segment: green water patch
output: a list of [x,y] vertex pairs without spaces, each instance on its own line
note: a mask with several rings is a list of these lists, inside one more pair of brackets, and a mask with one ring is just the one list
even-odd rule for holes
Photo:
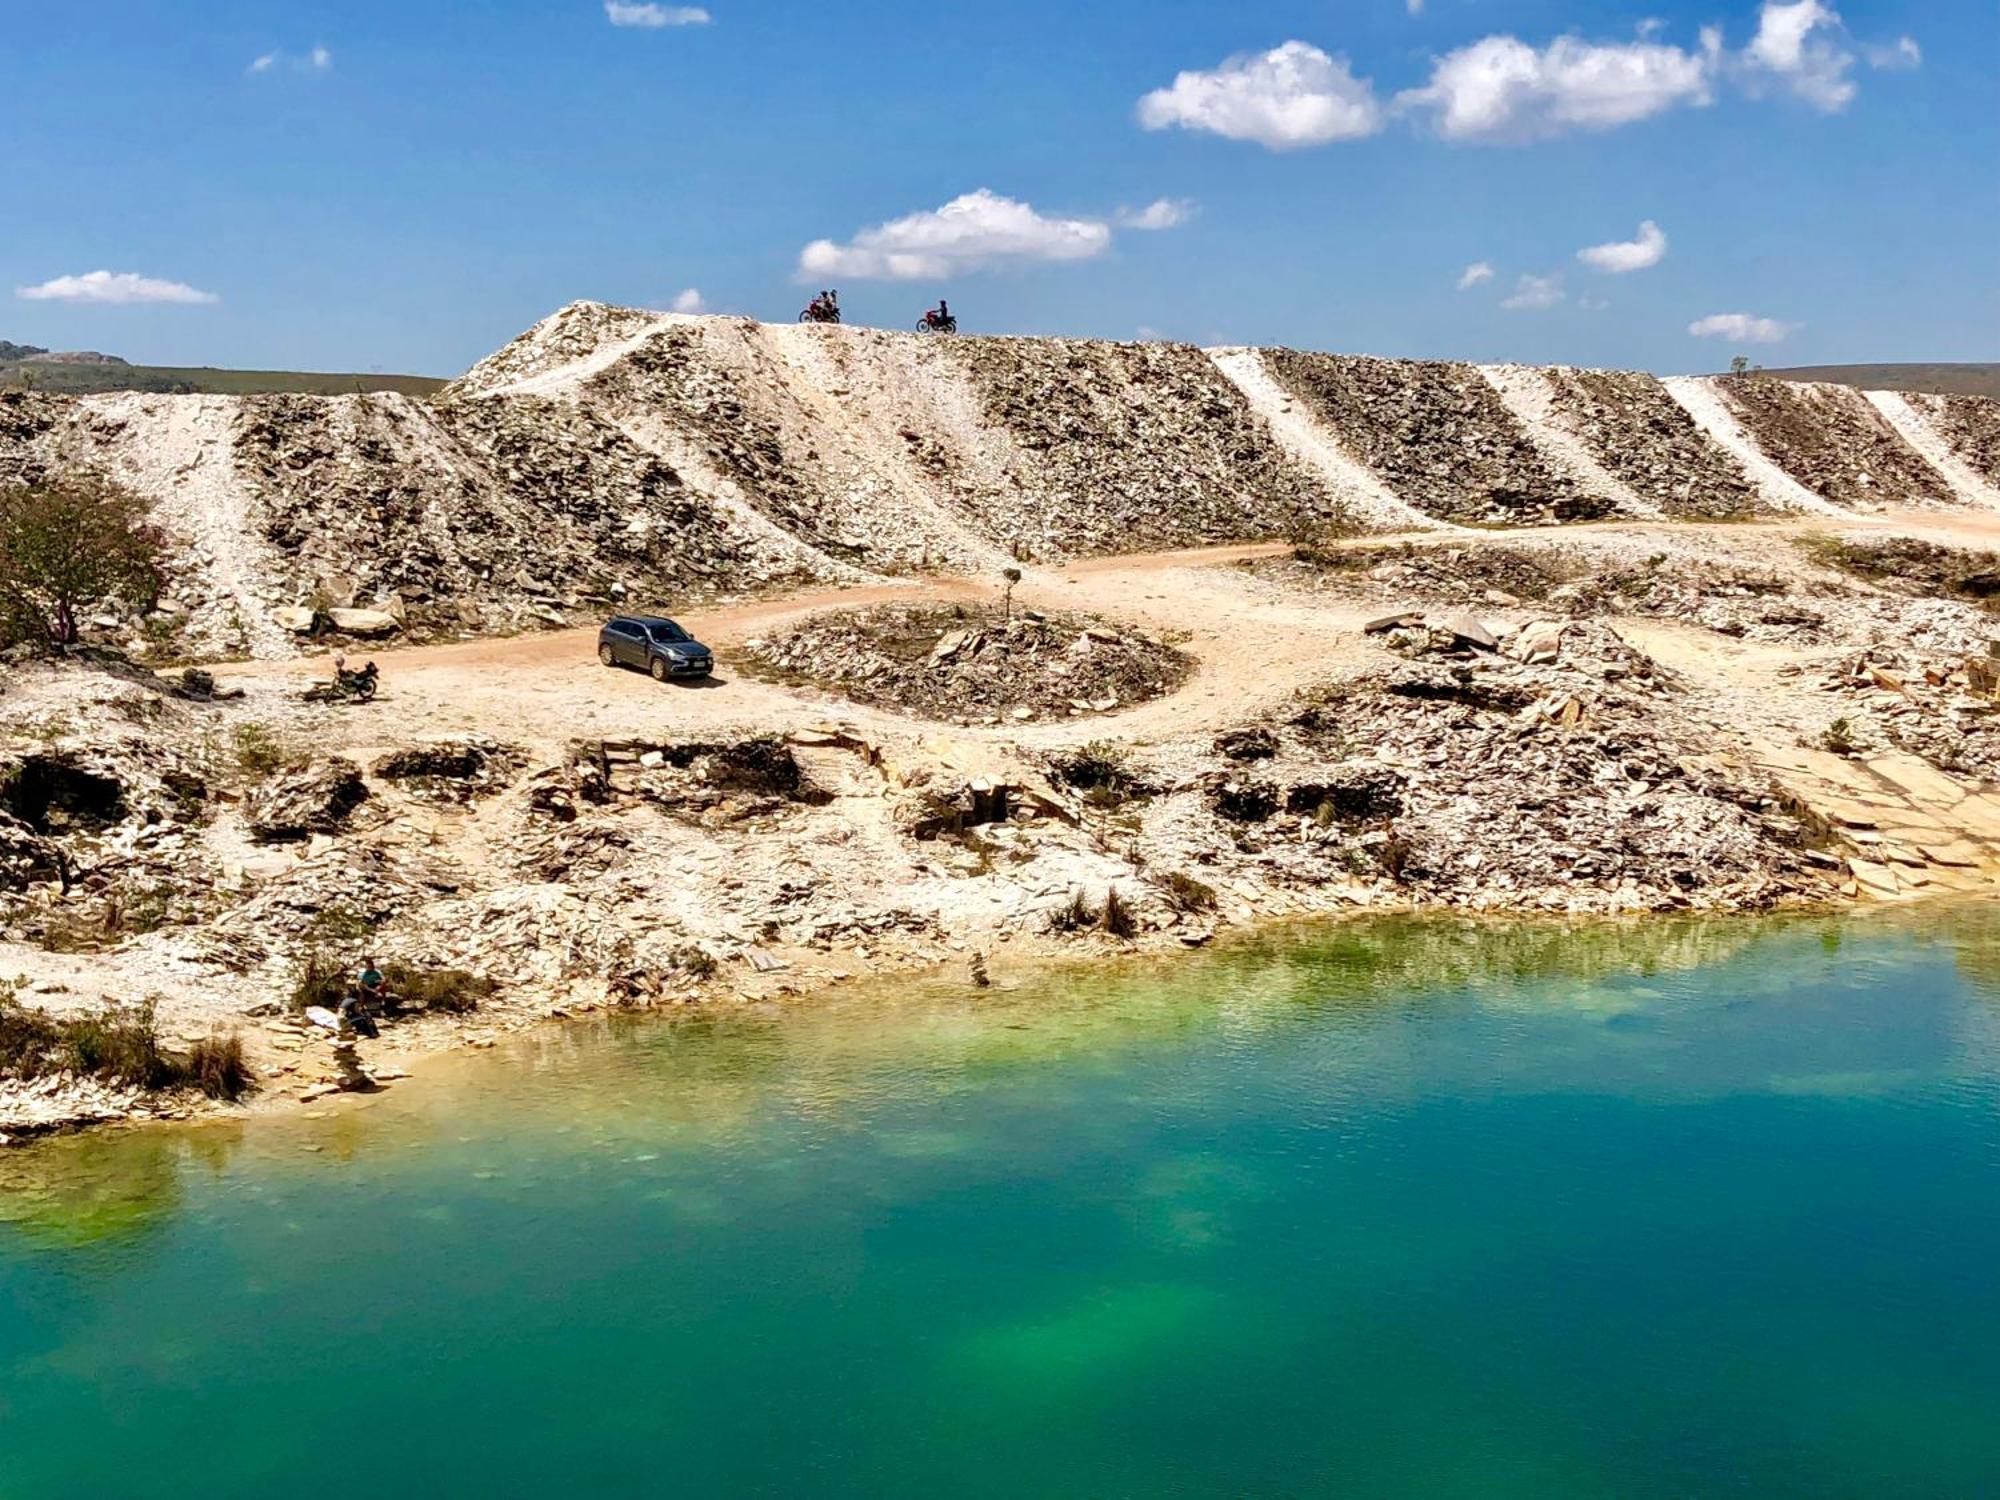
[[397,1493],[910,1496],[1893,1496],[2000,1494],[2000,1194],[2000,920],[1982,906],[1781,921],[1510,925],[1400,919],[1269,935],[1177,960],[1027,974],[981,994],[940,980],[672,1021],[625,1018],[536,1033],[367,1100],[234,1127],[104,1132],[0,1156],[0,1496],[352,1494],[358,1473]]

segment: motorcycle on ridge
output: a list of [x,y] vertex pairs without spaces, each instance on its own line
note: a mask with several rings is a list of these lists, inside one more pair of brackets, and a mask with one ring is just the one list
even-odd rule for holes
[[837,302],[824,297],[816,297],[798,316],[799,323],[829,324],[836,325],[841,322],[841,311]]
[[916,331],[929,333],[948,334],[956,334],[958,330],[958,323],[955,316],[948,313],[941,314],[934,309],[925,313],[923,317],[916,325]]

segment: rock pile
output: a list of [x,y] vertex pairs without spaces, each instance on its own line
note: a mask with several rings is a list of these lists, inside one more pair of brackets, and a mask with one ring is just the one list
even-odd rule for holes
[[1227,540],[1252,540],[1320,530],[1358,530],[1321,483],[1287,458],[1243,396],[1197,348],[1171,344],[1117,344],[1065,339],[979,338],[953,341],[949,349],[975,387],[985,421],[1008,434],[1020,455],[1018,540],[1032,556],[1156,549]]
[[1017,613],[1010,621],[992,612],[942,606],[889,605],[858,611],[820,615],[773,639],[752,643],[749,655],[754,668],[789,681],[821,686],[863,703],[895,708],[933,718],[993,722],[1101,713],[1162,696],[1183,682],[1192,664],[1183,652],[1131,629],[1080,616]]
[[1678,708],[1674,680],[1600,624],[1548,624],[1493,632],[1508,651],[1486,651],[1457,628],[1406,632],[1410,665],[1331,686],[1283,726],[1278,757],[1259,766],[1254,784],[1229,771],[1214,795],[1216,813],[1236,826],[1238,847],[1292,880],[1310,883],[1345,878],[1388,880],[1420,901],[1481,909],[1507,905],[1565,911],[1754,907],[1832,889],[1806,850],[1807,834],[1759,779],[1708,754],[1712,731]]
[[1595,460],[1642,498],[1668,516],[1719,519],[1746,516],[1761,508],[1756,490],[1736,460],[1714,443],[1654,376],[1635,372],[1555,368],[1547,371],[1557,409],[1566,423],[1588,446]]
[[1925,413],[1940,427],[1953,451],[1977,472],[1996,484],[2000,484],[2000,402],[1990,398],[1953,394],[1949,395],[1910,395],[1905,398]]
[[245,800],[245,817],[252,839],[266,843],[294,842],[340,831],[351,813],[370,796],[357,766],[337,757],[314,761],[298,769],[282,772],[253,790]]
[[467,802],[503,790],[526,765],[526,756],[520,749],[485,736],[463,736],[406,747],[379,758],[372,767],[374,775],[423,800],[445,803]]
[[399,396],[248,398],[237,423],[235,457],[263,531],[290,572],[289,588],[300,605],[337,624],[343,607],[367,603],[419,637],[567,622],[575,612],[620,593],[634,597],[675,596],[799,577],[797,562],[734,532],[712,503],[689,490],[675,471],[585,409],[531,396],[415,403]]
[[[874,545],[888,539],[867,514],[855,514],[847,491],[824,472],[819,451],[807,443],[787,443],[784,428],[766,408],[776,381],[770,371],[745,366],[745,350],[719,350],[723,331],[692,323],[666,327],[641,340],[627,355],[590,379],[585,390],[591,403],[615,411],[636,410],[676,431],[678,439],[695,447],[713,473],[735,484],[763,515],[810,546],[836,557],[864,564],[879,550],[882,562],[896,557],[898,549]],[[873,520],[885,520],[877,506]]]
[[47,442],[73,410],[69,401],[25,391],[0,391],[0,485],[38,482],[46,475],[56,456],[47,450]]
[[1894,430],[1860,393],[1846,387],[1805,384],[1759,374],[1718,380],[1717,389],[1765,454],[1804,486],[1836,504],[1869,511],[1888,506],[1941,506],[1955,503],[1948,485]]
[[1916,754],[1943,772],[1990,782],[2000,779],[2000,661],[1983,650],[1956,652],[1876,645],[1841,659],[1826,674],[1821,685],[1838,695],[1846,706],[1820,747],[1867,752],[1888,745]]
[[1473,524],[1521,524],[1592,519],[1611,513],[1609,502],[1584,493],[1570,476],[1549,463],[1491,386],[1474,367],[1436,361],[1405,361],[1305,353],[1281,349],[1267,352],[1268,367],[1285,390],[1339,435],[1346,448],[1378,473],[1403,500],[1440,519]]

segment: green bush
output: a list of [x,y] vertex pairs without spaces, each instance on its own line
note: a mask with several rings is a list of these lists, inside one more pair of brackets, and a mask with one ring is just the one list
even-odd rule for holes
[[210,1098],[232,1102],[240,1098],[253,1087],[253,1077],[246,1063],[241,1036],[234,1034],[218,1035],[196,1041],[190,1050],[184,1066],[189,1082]]
[[8,641],[67,646],[78,642],[81,620],[95,608],[114,602],[132,609],[149,609],[160,597],[163,536],[150,524],[144,502],[108,479],[84,472],[36,484],[0,488],[0,631]]
[[77,1016],[56,1016],[22,1004],[11,989],[0,989],[0,1077],[29,1080],[67,1073],[150,1090],[198,1089],[212,1098],[235,1101],[255,1083],[244,1058],[240,1036],[216,1036],[197,1042],[185,1057],[167,1052],[160,1046],[153,1003],[108,1006],[99,1012]]

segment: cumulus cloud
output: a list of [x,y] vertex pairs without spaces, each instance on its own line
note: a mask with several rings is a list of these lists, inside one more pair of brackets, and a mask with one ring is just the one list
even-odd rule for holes
[[938,209],[915,213],[860,232],[846,245],[824,239],[812,242],[800,253],[798,279],[809,282],[825,277],[895,280],[934,279],[997,265],[1088,260],[1102,254],[1112,244],[1112,227],[1102,220],[1045,216],[1028,204],[982,188],[952,200]]
[[700,314],[708,311],[708,306],[701,292],[697,288],[689,287],[678,293],[671,302],[671,311],[684,314]]
[[200,290],[186,284],[143,276],[136,273],[100,270],[78,275],[61,276],[35,286],[17,288],[16,296],[24,300],[109,305],[167,304],[200,305],[219,303],[218,295]]
[[1827,113],[1839,112],[1854,98],[1858,87],[1848,75],[1856,58],[1846,39],[1840,15],[1820,0],[1767,0],[1761,11],[1758,31],[1740,58],[1751,82],[1787,90]]
[[693,6],[674,6],[655,3],[630,3],[626,0],[605,0],[605,14],[611,25],[626,28],[654,29],[707,24],[713,19],[705,8]]
[[1688,330],[1690,335],[1701,338],[1717,338],[1736,343],[1767,344],[1780,342],[1795,330],[1795,326],[1771,319],[1738,312],[1708,315],[1690,324]]
[[294,72],[327,72],[333,66],[333,56],[329,48],[322,44],[316,44],[306,54],[294,55],[277,49],[260,55],[253,60],[248,69],[251,74],[265,74],[281,68]]
[[1641,223],[1636,238],[1630,241],[1616,241],[1585,248],[1577,252],[1577,260],[1595,270],[1608,274],[1625,274],[1657,266],[1667,254],[1668,238],[1654,221],[1646,220]]
[[1463,291],[1492,280],[1496,274],[1494,268],[1489,262],[1481,261],[1468,265],[1457,280],[1457,288]]
[[1558,274],[1543,276],[1524,274],[1518,278],[1514,292],[1500,304],[1504,309],[1535,311],[1550,309],[1561,304],[1566,296],[1562,277]]
[[1197,206],[1191,200],[1161,198],[1138,210],[1121,209],[1115,219],[1120,227],[1142,231],[1163,231],[1184,225],[1194,214]]
[[1368,80],[1354,78],[1347,58],[1332,56],[1315,46],[1294,39],[1264,53],[1233,56],[1214,69],[1181,71],[1171,86],[1148,93],[1138,102],[1138,120],[1148,131],[1179,127],[1257,143],[1276,151],[1366,137],[1382,128],[1383,111]]
[[1697,52],[1650,41],[1601,44],[1563,36],[1539,50],[1513,36],[1492,36],[1438,58],[1428,85],[1398,95],[1400,109],[1430,111],[1435,130],[1447,140],[1483,143],[1523,143],[1581,130],[1604,130],[1642,120],[1678,107],[1710,104],[1721,46],[1720,34],[1707,30]]

